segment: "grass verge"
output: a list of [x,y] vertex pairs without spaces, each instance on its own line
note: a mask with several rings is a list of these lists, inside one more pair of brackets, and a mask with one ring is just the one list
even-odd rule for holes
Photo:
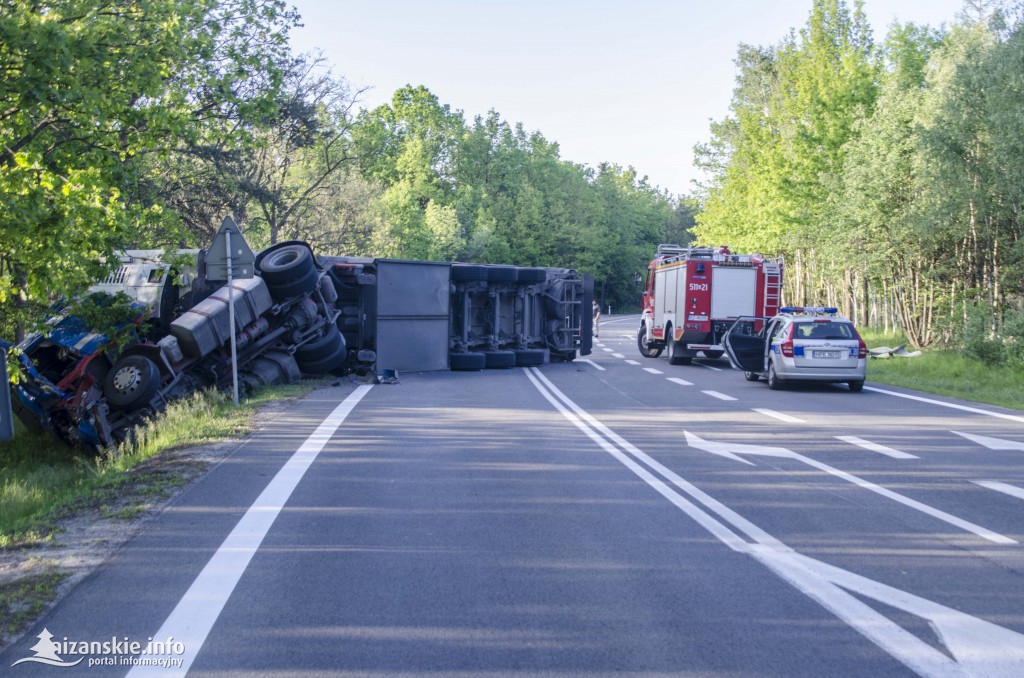
[[[126,484],[139,485],[140,471],[155,470],[156,464],[143,464],[165,450],[185,447],[245,434],[257,409],[268,401],[299,397],[316,387],[320,382],[308,382],[259,390],[235,409],[229,395],[214,391],[202,392],[173,403],[153,421],[138,430],[134,441],[98,457],[88,457],[67,447],[46,433],[30,433],[18,427],[13,441],[0,442],[0,548],[24,547],[52,538],[55,520],[85,506],[103,507],[117,498],[119,489]],[[133,509],[119,504],[114,512],[126,517],[132,516]],[[174,477],[160,479],[173,485]]]
[[[1016,369],[1003,365],[990,366],[963,356],[952,350],[927,349],[917,358],[868,359],[867,380],[885,384],[924,391],[944,396],[1024,410],[1024,370]],[[861,334],[870,349],[884,345],[894,347],[905,341],[897,337],[880,335],[865,332]]]

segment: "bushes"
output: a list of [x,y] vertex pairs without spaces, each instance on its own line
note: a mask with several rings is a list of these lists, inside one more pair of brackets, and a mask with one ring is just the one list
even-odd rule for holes
[[974,313],[970,316],[959,334],[958,349],[963,356],[991,367],[1004,366],[1015,368],[1024,368],[1024,312],[1017,310],[1006,313],[997,330],[992,332],[991,319],[985,314]]

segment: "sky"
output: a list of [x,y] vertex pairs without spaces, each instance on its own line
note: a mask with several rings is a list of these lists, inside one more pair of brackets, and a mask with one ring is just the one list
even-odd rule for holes
[[[559,144],[562,159],[595,167],[602,162],[634,167],[653,184],[678,195],[692,192],[701,172],[693,166],[693,147],[710,139],[709,122],[726,118],[736,77],[735,58],[739,44],[776,45],[791,31],[806,26],[813,0],[517,0],[511,3],[480,0],[290,0],[302,16],[303,27],[292,30],[292,47],[297,52],[321,51],[334,73],[356,87],[367,87],[359,106],[369,108],[389,102],[394,91],[407,84],[426,86],[442,103],[463,112],[468,122],[494,108],[502,118]],[[865,0],[865,11],[878,43],[894,20],[932,25],[953,23],[963,0]]]

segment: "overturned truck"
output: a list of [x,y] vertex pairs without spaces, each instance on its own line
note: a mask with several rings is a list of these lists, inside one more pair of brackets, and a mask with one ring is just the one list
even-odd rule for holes
[[225,388],[234,381],[230,342],[232,316],[235,328],[235,361],[240,389],[292,382],[304,376],[353,373],[370,376],[386,371],[474,370],[538,365],[590,353],[592,278],[570,269],[484,265],[315,255],[307,242],[291,241],[274,245],[256,255],[254,277],[231,280],[211,278],[205,250],[185,250],[167,264],[159,251],[125,251],[118,270],[89,292],[126,293],[149,319],[140,335],[119,350],[72,315],[55,315],[46,331],[32,334],[15,348],[20,373],[11,385],[14,411],[27,428],[48,430],[69,444],[96,450],[119,443],[135,427],[174,399],[205,388]]

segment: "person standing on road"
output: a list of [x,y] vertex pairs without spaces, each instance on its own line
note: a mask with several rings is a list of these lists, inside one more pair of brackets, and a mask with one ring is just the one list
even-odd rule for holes
[[593,334],[594,338],[599,337],[599,320],[601,315],[601,311],[600,306],[596,300],[592,300],[593,326]]

